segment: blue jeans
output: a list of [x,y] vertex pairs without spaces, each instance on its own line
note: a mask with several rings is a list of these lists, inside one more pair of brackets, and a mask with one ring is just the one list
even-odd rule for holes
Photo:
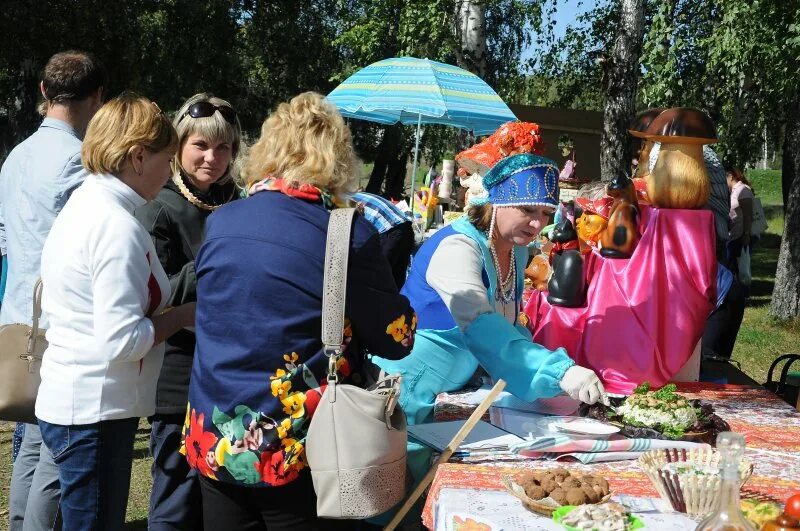
[[202,517],[202,504],[200,486],[196,471],[190,468],[184,455],[179,452],[185,415],[161,415],[157,414],[149,419],[152,427],[150,441],[150,450],[153,460],[151,471],[153,480],[148,520],[148,531],[161,531],[184,530],[199,531],[203,530]]
[[17,422],[12,436],[12,464],[16,459],[19,453],[24,435],[24,430],[25,424],[21,422]]
[[9,499],[9,531],[49,531],[61,529],[61,520],[59,516],[59,485],[58,468],[49,449],[42,442],[39,426],[35,424],[25,424],[24,434],[19,453],[13,466]]
[[133,445],[139,418],[126,419],[103,421],[94,424],[65,426],[39,421],[43,441],[51,451],[58,467],[61,486],[60,506],[64,529],[79,531],[91,531],[95,530],[112,531],[123,528],[128,498],[133,455]]

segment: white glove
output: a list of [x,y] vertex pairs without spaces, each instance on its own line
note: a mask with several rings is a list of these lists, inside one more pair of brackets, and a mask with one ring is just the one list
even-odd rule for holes
[[593,370],[576,365],[574,365],[567,370],[559,383],[560,387],[572,398],[588,404],[593,404],[599,401],[608,406],[608,399],[605,391],[603,385]]

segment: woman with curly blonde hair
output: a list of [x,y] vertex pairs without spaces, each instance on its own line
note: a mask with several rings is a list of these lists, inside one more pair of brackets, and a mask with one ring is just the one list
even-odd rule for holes
[[[325,248],[330,211],[344,204],[355,183],[358,164],[349,131],[337,110],[319,94],[308,92],[280,105],[263,124],[260,138],[252,148],[242,177],[250,196],[222,207],[206,221],[207,235],[195,261],[198,306],[195,353],[190,385],[185,446],[187,460],[200,476],[205,529],[351,529],[354,523],[317,519],[316,498],[305,458],[305,436],[324,387],[327,362],[320,337]],[[406,298],[397,292],[389,265],[381,252],[378,235],[362,217],[357,214],[350,237],[350,253],[347,283],[345,349],[337,364],[340,379],[361,383],[362,348],[396,360],[406,356],[412,347],[416,319]]]
[[244,171],[244,180],[248,189],[259,185],[263,180],[279,176],[284,183],[297,187],[304,185],[317,187],[327,195],[343,200],[346,194],[352,193],[357,185],[359,162],[352,148],[351,133],[338,111],[320,95],[312,92],[307,92],[297,96],[290,102],[281,104],[262,126],[260,139],[251,149]]

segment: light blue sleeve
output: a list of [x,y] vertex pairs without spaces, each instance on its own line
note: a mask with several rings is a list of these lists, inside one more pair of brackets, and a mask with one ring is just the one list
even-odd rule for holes
[[61,192],[57,198],[56,205],[56,214],[61,211],[71,195],[84,181],[88,177],[88,173],[82,164],[80,152],[71,158],[67,163],[62,173],[60,182]]
[[486,313],[473,320],[464,332],[464,338],[469,349],[492,378],[497,379],[501,378],[507,382],[507,390],[520,399],[530,402],[542,398],[550,398],[562,392],[559,383],[564,374],[574,363],[563,348],[552,351],[531,341],[530,336],[509,323],[502,315],[495,313]]

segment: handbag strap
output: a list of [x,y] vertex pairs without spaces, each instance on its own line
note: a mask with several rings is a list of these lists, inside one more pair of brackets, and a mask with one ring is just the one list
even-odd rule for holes
[[35,347],[39,331],[39,319],[42,313],[41,306],[41,301],[43,286],[41,278],[38,278],[34,286],[32,321],[32,327],[27,345],[27,355],[32,355],[35,350]]
[[350,241],[350,235],[355,209],[351,208],[341,208],[332,210],[329,221],[326,245],[322,305],[322,339],[325,355],[329,357],[328,370],[328,384],[337,382],[336,365],[336,359],[341,353],[345,313],[346,287]]

